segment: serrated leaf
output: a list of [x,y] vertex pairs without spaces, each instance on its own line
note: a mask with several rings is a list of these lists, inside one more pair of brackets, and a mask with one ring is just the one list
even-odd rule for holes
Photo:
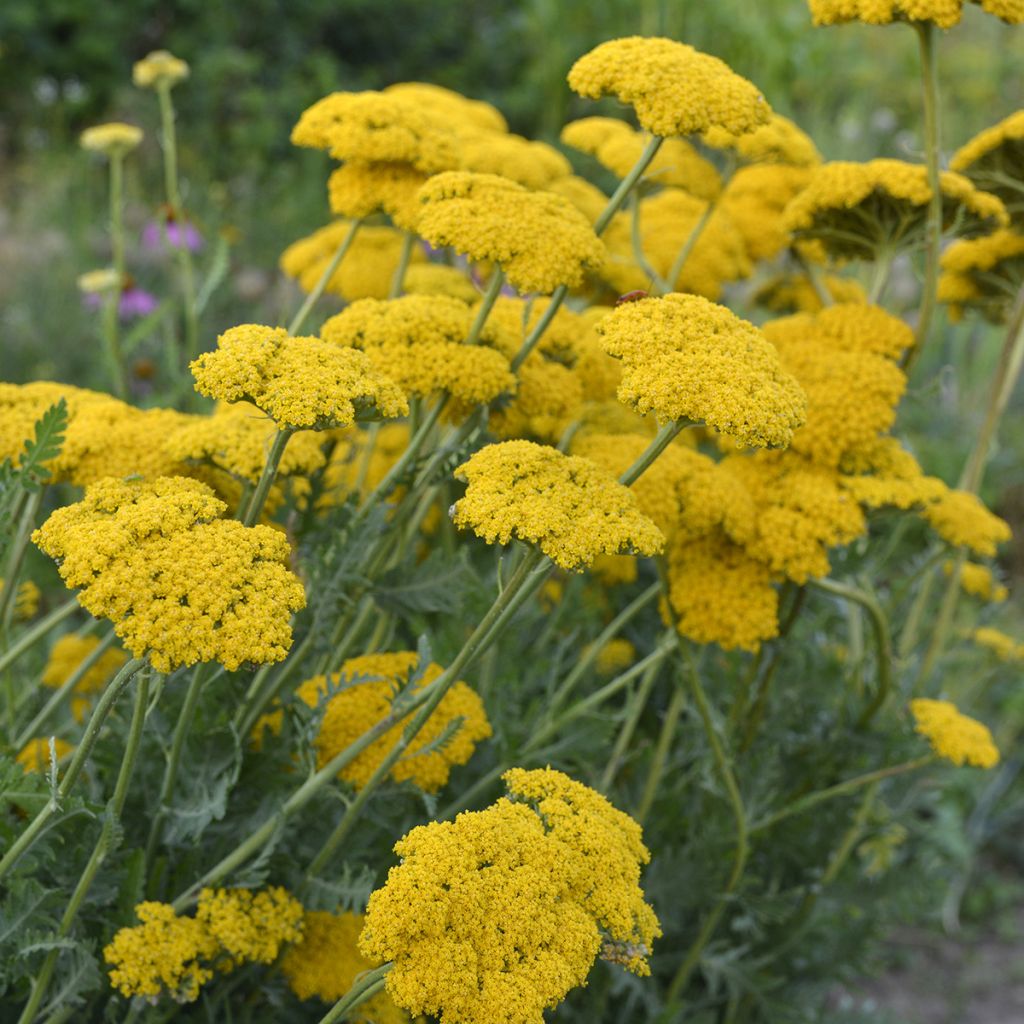
[[46,465],[60,455],[65,440],[69,417],[66,400],[62,397],[58,402],[48,408],[35,424],[33,438],[25,442],[24,449],[19,462],[19,470],[26,487],[32,489],[49,478],[50,472]]
[[95,955],[91,948],[82,942],[75,942],[70,949],[63,951],[57,962],[57,967],[46,1006],[40,1011],[39,1019],[48,1019],[51,1014],[68,1007],[80,1005],[89,994],[99,988],[104,981]]
[[456,615],[461,608],[462,596],[475,578],[468,564],[466,552],[462,550],[454,562],[444,551],[437,550],[411,572],[407,567],[399,566],[383,576],[371,592],[375,602],[382,610],[402,615],[439,613]]

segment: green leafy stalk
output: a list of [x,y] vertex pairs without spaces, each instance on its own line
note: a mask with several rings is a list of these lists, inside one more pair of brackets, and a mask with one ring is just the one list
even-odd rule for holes
[[294,336],[298,333],[315,304],[324,292],[328,284],[351,245],[362,222],[358,219],[352,221],[347,232],[314,287],[309,293],[287,328],[289,334]]
[[686,420],[670,421],[661,428],[648,447],[626,471],[619,477],[619,483],[628,487],[642,475],[683,429],[692,424]]
[[254,492],[243,513],[240,507],[239,512],[243,526],[252,526],[261,514],[267,497],[275,479],[280,462],[289,440],[294,431],[286,427],[281,427],[275,433],[269,454]]
[[337,1002],[326,1015],[321,1018],[319,1024],[335,1024],[343,1019],[351,1011],[381,990],[385,983],[386,976],[393,966],[390,962],[363,974],[354,982],[348,993]]

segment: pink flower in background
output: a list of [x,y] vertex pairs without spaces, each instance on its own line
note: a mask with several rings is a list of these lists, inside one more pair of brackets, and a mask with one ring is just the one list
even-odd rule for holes
[[204,244],[202,236],[198,229],[189,221],[178,222],[165,213],[165,220],[152,220],[146,223],[142,231],[141,240],[144,249],[152,251],[161,249],[168,244],[173,248],[185,247],[194,252],[200,250]]
[[[160,305],[157,297],[132,283],[128,283],[121,292],[118,309],[119,318],[123,321],[128,321],[140,318],[153,312]],[[98,309],[102,307],[104,302],[104,295],[97,293],[87,293],[83,295],[84,305],[90,309]]]

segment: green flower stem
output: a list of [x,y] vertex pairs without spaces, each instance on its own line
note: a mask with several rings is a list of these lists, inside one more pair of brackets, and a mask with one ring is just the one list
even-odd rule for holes
[[390,962],[359,976],[353,984],[348,993],[337,1002],[321,1019],[319,1024],[334,1024],[342,1019],[352,1010],[381,990],[385,983],[386,976],[393,966]]
[[833,297],[822,279],[818,267],[808,261],[802,252],[794,245],[790,250],[794,259],[810,282],[824,309],[834,304]]
[[602,775],[599,790],[605,794],[609,791],[625,756],[658,676],[661,661],[649,665],[642,676],[638,688],[631,698],[627,715],[618,735],[609,760]]
[[80,607],[77,598],[73,597],[66,603],[57,607],[46,616],[35,623],[29,628],[10,646],[0,654],[0,671],[4,671],[29,649],[52,629],[69,617]]
[[0,860],[0,878],[3,878],[20,857],[26,852],[45,829],[50,820],[60,809],[61,801],[67,798],[90,755],[103,725],[119,695],[128,685],[135,674],[145,663],[144,659],[135,658],[126,663],[107,687],[95,707],[64,776],[48,802]]
[[654,582],[615,616],[581,655],[551,699],[548,706],[548,719],[553,718],[559,711],[578,683],[592,667],[604,646],[611,640],[644,608],[657,598],[661,590],[661,582]]
[[655,156],[662,143],[663,139],[658,136],[652,136],[645,146],[635,165],[622,180],[609,200],[605,208],[599,216],[594,225],[594,231],[599,236],[604,232],[614,215],[625,202],[633,188]]
[[294,432],[291,428],[281,427],[276,431],[264,468],[251,498],[242,515],[240,510],[242,524],[248,527],[253,525],[259,517],[276,476],[278,467],[288,442]]
[[864,729],[884,704],[892,689],[892,644],[888,621],[883,609],[874,594],[831,579],[814,579],[809,582],[814,587],[825,592],[860,605],[868,614],[876,649],[877,677],[877,688],[873,698],[863,711],[857,722],[857,729]]
[[896,249],[890,248],[883,248],[877,255],[873,274],[868,294],[868,303],[874,305],[879,304],[888,281]]
[[925,571],[900,635],[898,647],[898,655],[902,663],[906,661],[916,646],[921,624],[937,578],[937,560],[944,555],[944,546],[938,544],[927,559]]
[[38,734],[38,730],[56,708],[62,705],[88,671],[94,667],[103,655],[113,644],[116,638],[112,627],[101,639],[97,645],[83,660],[69,676],[67,680],[54,692],[32,720],[21,730],[13,743],[14,748],[20,749]]
[[702,686],[695,662],[688,647],[683,647],[689,667],[689,679],[691,695],[695,704],[735,821],[736,839],[732,868],[723,890],[705,919],[695,940],[687,952],[670,984],[666,997],[667,1003],[674,1004],[683,992],[704,949],[712,937],[725,910],[742,878],[749,853],[749,826],[745,808],[731,765],[719,738],[708,702]]
[[641,231],[641,209],[638,193],[634,192],[630,197],[631,217],[631,241],[634,260],[643,272],[647,274],[651,282],[652,289],[660,294],[667,294],[673,290],[672,286],[666,279],[662,278],[655,268],[651,265],[643,250]]
[[112,388],[116,396],[122,399],[127,398],[127,385],[120,342],[119,305],[126,278],[125,269],[123,219],[123,175],[124,153],[113,153],[109,161],[109,226],[113,263],[117,285],[107,293],[104,309],[104,338]]
[[958,486],[973,493],[978,492],[1004,412],[1016,386],[1024,361],[1024,287],[1019,294],[1009,322],[997,369],[992,382],[992,388],[983,424],[971,453],[964,467]]
[[514,599],[524,592],[528,595],[537,588],[550,571],[551,563],[538,550],[531,550],[515,577],[498,596],[491,608],[469,638],[453,662],[430,686],[420,690],[305,780],[270,818],[175,900],[174,907],[179,912],[191,902],[196,892],[204,886],[217,883],[237,867],[262,850],[284,824],[307,804],[318,791],[335,780],[339,772],[388,731],[415,712],[440,699],[459,674],[484,648],[484,641],[496,636],[497,627],[506,623],[518,606]]
[[931,21],[923,20],[912,23],[918,35],[922,78],[927,177],[931,195],[927,211],[926,227],[925,272],[914,342],[905,359],[905,369],[908,375],[926,342],[935,310],[942,228],[942,198],[939,168],[940,142],[938,82],[935,27]]
[[568,287],[564,285],[559,285],[552,294],[547,307],[525,339],[519,351],[511,362],[511,370],[516,373],[535,347],[546,330],[553,320],[568,293]]
[[500,265],[495,267],[489,280],[478,309],[464,343],[468,345],[474,345],[478,343],[480,335],[494,305],[501,292],[505,279],[504,272]]
[[17,529],[8,552],[6,563],[0,576],[0,623],[5,632],[10,628],[18,587],[18,579],[31,532],[34,526],[45,488],[41,485],[27,495],[21,510]]
[[307,878],[315,877],[324,868],[356,823],[359,815],[373,793],[386,778],[424,726],[461,673],[483,649],[490,645],[525,599],[533,593],[551,570],[551,562],[539,550],[531,548],[459,653],[437,680],[427,687],[427,698],[400,737],[350,804],[339,822],[307,869]]
[[403,294],[405,277],[417,236],[414,232],[406,231],[403,238],[399,261],[390,284],[388,299],[394,299],[399,297]]
[[175,123],[176,117],[171,94],[171,83],[165,82],[157,85],[157,93],[160,106],[165,187],[167,203],[180,230],[179,245],[175,246],[181,283],[185,329],[185,342],[184,353],[188,361],[199,356],[198,322],[195,282],[191,251],[184,241],[184,214],[179,185]]
[[937,663],[944,651],[959,602],[962,572],[967,559],[967,548],[960,548],[956,554],[953,565],[953,570],[949,575],[940,605],[934,621],[929,642],[922,659],[921,665],[913,687],[914,695],[921,695]]
[[710,220],[717,206],[717,200],[709,200],[703,211],[677,255],[666,279],[660,282],[659,287],[663,294],[674,291],[681,274],[698,241]]
[[751,824],[749,831],[753,834],[768,830],[780,822],[798,814],[803,813],[824,802],[853,792],[863,786],[919,769],[934,762],[937,756],[930,753],[919,758],[856,776],[830,787],[813,792],[797,800],[774,813]]
[[638,479],[682,430],[691,424],[686,420],[671,421],[663,426],[644,452],[637,459],[619,478],[619,483],[628,487]]
[[278,696],[301,663],[306,651],[313,645],[313,633],[309,632],[291,653],[279,672],[265,688],[261,686],[251,700],[247,697],[246,702],[237,712],[233,723],[239,738],[248,736],[268,705]]
[[293,336],[297,334],[317,301],[321,297],[334,274],[351,245],[362,222],[358,219],[352,221],[347,232],[314,287],[309,293],[287,328],[288,333]]
[[686,703],[686,690],[678,684],[673,687],[671,700],[665,712],[655,749],[639,805],[634,816],[639,823],[643,824],[651,810],[666,767],[678,723]]
[[325,674],[332,674],[339,670],[353,645],[361,634],[363,629],[375,608],[375,603],[371,594],[365,594],[360,602],[355,615],[345,632],[329,652],[325,665]]
[[[148,670],[139,673],[129,734],[123,754],[114,794],[106,809],[100,834],[92,853],[77,883],[59,924],[56,937],[59,941],[67,937],[82,905],[106,857],[117,845],[115,837],[139,748],[147,710],[150,678]],[[61,950],[57,947],[50,950],[33,984],[30,997],[17,1024],[31,1024],[49,988]]]

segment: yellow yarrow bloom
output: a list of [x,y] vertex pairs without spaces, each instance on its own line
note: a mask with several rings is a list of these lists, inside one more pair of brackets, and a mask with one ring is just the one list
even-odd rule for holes
[[926,506],[922,515],[943,540],[955,547],[967,547],[975,554],[982,557],[995,557],[997,546],[1011,539],[1011,531],[1008,524],[989,510],[976,495],[966,491],[949,489],[942,497]]
[[776,350],[755,326],[735,316],[727,309],[698,296],[673,294],[660,298],[647,298],[621,305],[600,322],[597,328],[606,351],[623,361],[624,372],[618,398],[642,414],[654,412],[660,420],[703,422],[753,447],[785,446],[806,416],[806,397],[795,380],[783,369]]
[[136,126],[121,122],[111,122],[86,129],[80,134],[80,145],[87,150],[101,153],[109,157],[122,156],[139,146],[143,136],[142,130]]
[[580,286],[586,270],[600,266],[604,258],[604,248],[585,217],[566,199],[553,193],[531,191],[513,181],[497,175],[454,172],[434,175],[419,192],[421,208],[418,230],[435,247],[450,246],[475,261],[495,262],[503,269],[510,284],[522,293],[551,293],[560,285]]
[[469,98],[453,90],[432,83],[412,82],[401,82],[386,87],[383,93],[423,105],[450,123],[457,132],[466,128],[473,128],[500,132],[507,131],[507,124],[504,117],[497,108],[486,102]]
[[470,528],[488,543],[508,544],[513,538],[538,546],[553,562],[565,569],[580,570],[600,554],[635,553],[652,556],[663,548],[664,537],[654,524],[641,513],[635,495],[597,465],[582,457],[565,455],[558,450],[522,439],[484,446],[455,471],[455,477],[468,483],[465,495],[451,507],[452,521],[461,529]]
[[730,180],[721,198],[721,206],[735,230],[740,235],[749,258],[754,261],[771,260],[789,245],[790,235],[783,221],[783,214],[788,202],[806,186],[811,173],[808,167],[768,163],[740,168]]
[[850,453],[842,468],[839,484],[865,508],[872,509],[890,506],[906,510],[927,505],[942,498],[948,491],[947,485],[937,478],[925,476],[917,460],[893,437],[881,437],[870,445]]
[[577,375],[560,363],[545,358],[535,351],[525,361],[519,369],[514,398],[490,414],[489,423],[491,431],[501,440],[524,438],[557,444],[567,428],[581,416],[583,404],[583,386]]
[[979,627],[972,632],[971,639],[977,644],[995,654],[1000,660],[1009,661],[1017,661],[1024,660],[1024,644],[1020,644],[1012,637],[1001,631],[992,627]]
[[[281,961],[281,970],[294,994],[302,1000],[316,998],[333,1004],[348,992],[357,976],[376,966],[359,952],[358,939],[365,922],[365,915],[349,913],[336,914],[323,911],[308,911],[304,918],[302,940],[288,947]],[[359,1014],[379,1024],[406,1024],[408,1017],[397,1007],[385,990],[360,1003]]]
[[407,268],[404,281],[404,290],[406,294],[442,295],[461,300],[469,305],[479,298],[478,290],[472,281],[459,268],[438,263],[414,263]]
[[[966,562],[961,566],[960,585],[965,592],[982,600],[997,603],[1004,602],[1010,594],[1007,587],[998,581],[989,567],[976,563]],[[943,571],[948,576],[952,575],[956,564],[948,559],[943,565]]]
[[[480,342],[500,351],[511,360],[517,355],[526,339],[549,309],[550,299],[542,296],[529,300],[508,296],[498,296],[481,332]],[[558,308],[545,329],[534,350],[557,362],[573,368],[582,350],[589,330],[588,320],[562,303]]]
[[385,885],[371,896],[359,949],[375,961],[391,960],[394,964],[384,984],[397,1004],[413,1013],[437,1014],[442,1024],[543,1024],[543,1010],[556,1006],[572,988],[583,984],[597,955],[621,963],[636,974],[650,973],[645,959],[661,929],[639,886],[640,868],[650,859],[637,824],[595,792],[558,772],[514,770],[504,776],[510,795],[485,810],[460,814],[454,822],[434,823],[413,829],[394,847],[402,862],[390,871]]
[[896,361],[913,342],[913,331],[906,323],[879,306],[862,303],[845,302],[834,304],[814,314],[799,314],[767,322],[762,329],[773,343],[777,337],[780,344],[790,340],[810,345],[817,338],[822,347],[832,351],[862,352],[878,355]]
[[121,288],[121,277],[114,268],[101,268],[84,273],[77,278],[77,285],[80,291],[86,294],[101,294]]
[[627,37],[602,43],[575,62],[568,75],[569,87],[579,95],[594,99],[610,94],[634,108],[640,124],[653,135],[670,136],[704,133],[713,127],[721,127],[734,134],[747,133],[768,122],[772,110],[753,84],[735,73],[722,61],[678,42],[662,38]]
[[[766,282],[755,293],[754,300],[772,313],[779,315],[798,313],[819,313],[830,307],[823,306],[821,297],[807,274],[778,274]],[[827,274],[822,276],[822,282],[834,305],[866,304],[867,294],[860,282],[833,274]],[[742,220],[737,220],[737,228],[743,230]]]
[[[940,28],[947,29],[959,23],[965,0],[807,0],[815,25],[824,26],[856,21],[877,25],[890,24],[899,21],[915,22],[930,21]],[[1011,24],[1024,23],[1024,0],[974,0],[986,11]]]
[[78,602],[95,616],[110,618],[127,649],[136,657],[147,656],[157,671],[168,672],[180,665],[216,660],[232,672],[243,663],[282,661],[291,645],[290,615],[305,606],[303,586],[287,567],[291,552],[287,538],[272,528],[216,519],[226,507],[205,484],[182,478],[160,478],[150,482],[103,480],[87,488],[83,500],[55,511],[31,539],[56,562],[67,587],[80,589]]
[[712,148],[733,150],[739,158],[751,164],[760,163],[808,167],[813,167],[821,162],[821,156],[811,138],[790,119],[773,112],[768,122],[749,132],[734,134],[720,127],[713,127],[703,134],[703,142]]
[[150,53],[144,58],[134,64],[132,78],[137,87],[158,89],[165,86],[172,87],[189,76],[190,72],[189,64],[165,50],[158,50]]
[[554,182],[572,174],[572,167],[564,155],[548,144],[540,141],[532,141],[517,135],[491,131],[461,131],[459,170],[470,172],[501,175],[531,189],[546,189]]
[[51,768],[51,740],[53,745],[53,756],[58,763],[65,759],[75,749],[73,745],[57,737],[41,737],[30,740],[16,756],[16,763],[20,764],[25,771],[31,771],[48,774]]
[[914,718],[916,731],[927,738],[936,754],[956,765],[968,765],[987,769],[995,767],[999,761],[999,752],[994,743],[989,729],[981,723],[963,714],[949,701],[920,698],[910,701],[910,708]]
[[942,271],[938,283],[938,300],[949,304],[950,318],[955,321],[961,320],[965,308],[977,308],[991,322],[1002,323],[1008,319],[1016,296],[1024,281],[1024,235],[1008,228],[979,238],[953,242],[940,256]]
[[285,329],[249,324],[237,326],[219,336],[217,350],[205,353],[190,364],[197,392],[226,402],[249,401],[270,416],[281,428],[318,429],[351,425],[356,419],[391,418],[408,415],[408,403],[397,385],[373,366],[366,354],[332,345],[312,337],[291,337]]
[[204,927],[227,959],[217,963],[220,970],[229,971],[247,962],[272,964],[283,946],[302,939],[303,906],[282,887],[271,887],[254,893],[247,889],[217,889],[205,888],[200,891],[194,920]]
[[635,663],[637,659],[637,651],[633,644],[628,640],[622,637],[615,637],[603,645],[598,653],[594,664],[597,671],[603,675],[613,675],[627,668]]
[[417,195],[429,176],[408,163],[378,161],[374,162],[350,160],[331,174],[328,180],[328,195],[331,211],[337,215],[354,219],[362,219],[378,212],[386,213],[396,226],[406,231],[415,231],[419,214]]
[[[90,635],[82,636],[68,633],[59,638],[51,650],[41,678],[43,685],[55,689],[61,687],[99,645],[99,638]],[[72,706],[76,719],[81,719],[90,697],[102,691],[113,676],[126,662],[126,655],[119,649],[111,648],[101,654],[98,660],[86,671],[75,685]]]
[[[32,618],[38,612],[41,596],[41,592],[38,586],[31,580],[26,580],[18,585],[13,604],[13,613],[16,619],[25,620]],[[0,577],[0,594],[4,587],[4,580]]]
[[[397,689],[409,679],[418,664],[418,654],[409,651],[367,655],[347,660],[329,682],[332,688],[345,681],[346,686],[328,698],[316,741],[319,767],[321,767],[391,713]],[[391,768],[390,777],[399,782],[410,781],[426,792],[436,792],[446,785],[452,767],[468,763],[478,743],[493,734],[480,696],[462,681],[453,684],[399,761]],[[406,723],[400,721],[339,772],[339,777],[359,789],[365,785],[400,738]],[[298,697],[311,707],[316,707],[328,692],[328,679],[319,675],[302,683],[296,692]],[[414,692],[430,686],[444,671],[439,665],[430,663],[414,685]],[[443,734],[447,741],[437,749],[429,749]]]
[[[1020,228],[1024,219],[1024,200],[1019,183],[1024,174],[1024,110],[1019,110],[993,126],[982,131],[954,153],[950,161],[950,168],[967,176],[980,188],[997,196],[1004,202],[1013,221]],[[1024,0],[1007,0],[1020,6],[1022,22],[1024,20]]]
[[585,216],[589,223],[595,223],[608,204],[608,196],[592,183],[576,175],[570,175],[551,182],[546,189],[564,197]]

